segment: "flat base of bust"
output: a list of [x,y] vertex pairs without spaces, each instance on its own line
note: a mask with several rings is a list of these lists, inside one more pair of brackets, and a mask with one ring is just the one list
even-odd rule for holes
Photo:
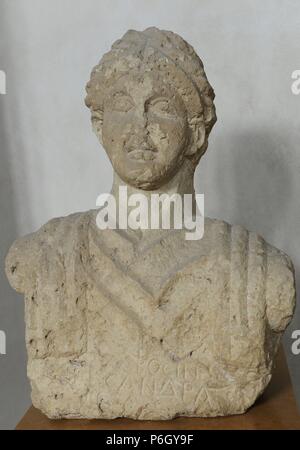
[[271,383],[262,396],[248,412],[242,415],[206,419],[202,418],[189,418],[179,417],[173,420],[161,421],[138,421],[124,418],[112,420],[50,420],[34,407],[30,408],[16,427],[17,430],[57,430],[61,429],[78,430],[91,430],[95,429],[112,430],[135,430],[160,429],[164,430],[179,429],[300,429],[300,415],[296,403],[284,355],[282,348],[277,358],[276,368]]

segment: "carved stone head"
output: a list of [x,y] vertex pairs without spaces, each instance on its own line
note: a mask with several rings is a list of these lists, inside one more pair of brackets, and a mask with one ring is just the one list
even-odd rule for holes
[[129,31],[113,45],[111,50],[105,54],[98,65],[93,69],[90,81],[87,85],[86,105],[91,109],[93,129],[104,147],[116,172],[122,180],[132,186],[147,190],[156,189],[168,182],[180,169],[184,162],[194,169],[207,148],[209,134],[216,120],[216,115],[213,101],[214,93],[206,77],[202,63],[192,47],[179,36],[169,31],[163,31],[156,28],[149,28],[142,32]]

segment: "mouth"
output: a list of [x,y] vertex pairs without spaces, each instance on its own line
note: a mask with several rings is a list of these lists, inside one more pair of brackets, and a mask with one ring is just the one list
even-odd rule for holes
[[130,148],[125,148],[127,155],[130,159],[142,161],[150,161],[154,160],[156,156],[157,150],[151,147],[140,148],[132,147],[128,147]]

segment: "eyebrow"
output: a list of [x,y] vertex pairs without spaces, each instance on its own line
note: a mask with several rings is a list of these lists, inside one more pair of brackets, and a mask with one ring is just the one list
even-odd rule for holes
[[104,103],[107,107],[107,102],[113,101],[112,100],[116,97],[121,96],[125,96],[130,98],[133,102],[133,100],[130,94],[129,94],[125,91],[120,89],[116,89],[114,90],[112,89],[108,91],[105,96]]
[[168,97],[168,96],[157,93],[152,95],[145,101],[148,103],[149,103],[153,101],[159,100],[163,100],[168,101],[173,99],[173,97]]
[[149,101],[155,101],[159,100],[164,101],[168,101],[172,99],[173,98],[162,95],[155,95],[151,96],[148,100]]
[[121,95],[131,97],[131,96],[128,92],[120,90],[115,90],[117,91],[112,91],[110,94],[110,96],[114,96]]

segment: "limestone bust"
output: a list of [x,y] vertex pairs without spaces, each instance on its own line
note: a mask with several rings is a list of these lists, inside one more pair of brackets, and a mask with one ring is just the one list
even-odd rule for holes
[[[136,419],[168,419],[178,416],[214,416],[244,413],[269,384],[281,335],[292,318],[295,302],[294,271],[289,257],[264,241],[262,237],[241,227],[213,219],[205,219],[205,232],[201,241],[184,240],[184,230],[99,230],[96,225],[96,210],[52,220],[35,233],[17,240],[11,248],[6,260],[6,271],[11,284],[17,291],[25,294],[26,314],[26,341],[28,352],[28,374],[31,381],[33,404],[51,418],[103,418],[130,417]],[[117,42],[94,69],[87,87],[86,105],[91,109],[93,129],[108,154],[115,172],[112,191],[118,199],[118,186],[127,185],[129,192],[194,194],[193,179],[195,168],[207,148],[209,134],[216,121],[213,90],[206,77],[201,60],[189,44],[172,32],[149,28],[142,32],[129,31]]]

